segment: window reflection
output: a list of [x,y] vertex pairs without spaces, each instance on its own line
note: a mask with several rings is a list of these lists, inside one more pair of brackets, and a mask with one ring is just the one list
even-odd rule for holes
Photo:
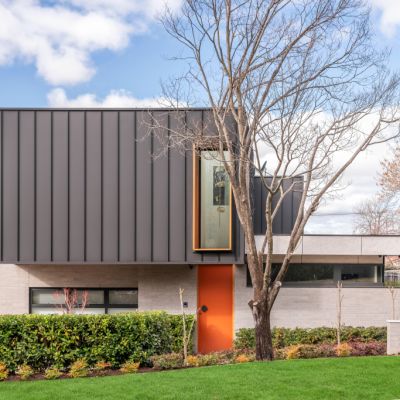
[[[230,249],[231,245],[231,198],[229,178],[221,160],[218,151],[213,151],[205,150],[200,152],[200,247],[203,249]],[[225,158],[229,154],[225,151]]]

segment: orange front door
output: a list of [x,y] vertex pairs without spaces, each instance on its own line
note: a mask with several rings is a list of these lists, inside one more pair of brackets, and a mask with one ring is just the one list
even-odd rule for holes
[[228,349],[232,348],[233,332],[233,265],[202,265],[198,267],[198,307],[205,309],[199,313],[198,324],[198,352],[203,353]]

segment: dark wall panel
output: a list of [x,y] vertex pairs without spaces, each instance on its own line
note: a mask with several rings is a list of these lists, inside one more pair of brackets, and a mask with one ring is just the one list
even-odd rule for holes
[[137,261],[151,261],[152,259],[152,204],[152,157],[151,138],[148,133],[151,122],[150,114],[144,110],[137,113],[137,140],[136,144],[137,148],[136,157],[136,225],[137,232],[136,239],[136,257]]
[[[283,200],[281,207],[285,214],[281,213],[282,229],[283,234],[284,233],[290,233],[291,230],[294,222],[293,209],[293,195],[287,195]],[[292,183],[292,181],[285,180],[283,183],[284,190],[288,190],[290,187]]]
[[[197,263],[202,262],[203,258],[201,253],[197,252],[193,252],[193,244],[192,240],[193,228],[193,194],[192,190],[193,184],[193,157],[192,151],[188,150],[186,154],[186,209],[187,213],[186,224],[186,232],[187,236],[186,245],[186,251],[187,257],[189,262],[194,264]],[[201,127],[202,121],[202,111],[194,111],[192,112],[188,112],[186,116],[186,121],[188,131],[193,131]]]
[[69,198],[68,193],[68,167],[69,159],[68,155],[69,143],[69,120],[68,111],[53,112],[53,159],[52,161],[53,175],[52,183],[53,187],[53,214],[52,218],[53,244],[53,261],[68,261],[68,211],[69,207],[68,202]]
[[153,251],[153,260],[158,261],[169,260],[169,242],[168,238],[169,230],[169,222],[170,218],[169,213],[169,173],[170,169],[169,160],[169,153],[161,140],[162,136],[168,134],[167,130],[169,121],[169,115],[165,112],[155,112],[153,115],[155,122],[153,141],[153,153],[154,157],[153,164],[153,202],[152,206],[153,212],[153,227],[152,231]]
[[163,137],[168,135],[168,127],[174,130],[193,129],[212,136],[216,132],[210,113],[203,110],[182,110],[179,115],[167,110],[4,110],[0,111],[0,261],[18,263],[174,263],[243,263],[244,257],[243,236],[236,215],[233,220],[233,252],[221,253],[197,253],[192,251],[192,150],[166,149]]
[[69,261],[79,261],[85,258],[85,165],[85,112],[70,112],[69,135],[69,153],[70,157],[69,168]]
[[111,261],[119,260],[119,251],[118,247],[119,239],[119,220],[118,216],[119,210],[119,182],[118,178],[119,140],[119,126],[118,113],[113,111],[103,113],[103,196],[102,212],[103,218],[103,233],[102,237],[103,243],[103,261]]
[[52,135],[51,128],[52,124],[51,119],[52,119],[51,112],[43,111],[36,112],[36,204],[36,261],[41,262],[45,262],[52,261],[52,169],[51,162],[52,146]]
[[[284,182],[284,189],[289,188],[292,184],[294,179],[299,182],[295,186],[295,190],[287,194],[282,203],[273,222],[273,234],[290,234],[291,230],[294,225],[301,199],[302,177],[297,178],[289,179]],[[260,177],[254,177],[253,184],[254,214],[253,224],[255,233],[259,235],[265,234],[266,229],[265,212],[267,192],[262,182]],[[278,201],[278,196],[274,196],[273,201],[273,210],[276,206]]]
[[3,261],[11,261],[19,258],[19,217],[18,213],[19,193],[19,113],[15,111],[4,111],[3,116],[3,205]]
[[20,257],[21,261],[29,261],[35,258],[35,168],[35,113],[32,111],[25,111],[20,113],[20,178],[19,183],[20,197],[20,202],[19,206],[20,212]]
[[119,222],[120,230],[119,235],[120,239],[119,243],[120,261],[131,261],[135,259],[135,177],[136,173],[135,168],[135,148],[136,144],[135,137],[135,113],[122,111],[120,114],[120,140],[119,179],[120,192],[119,201],[120,209]]
[[[170,220],[169,225],[170,229],[169,233],[170,241],[170,261],[178,261],[186,258],[185,255],[185,240],[186,234],[185,230],[186,208],[186,200],[185,195],[186,191],[185,158],[183,153],[180,149],[172,148],[169,153],[170,165],[170,194],[169,198],[170,204]],[[178,132],[184,128],[182,115],[172,114],[170,120],[171,130]]]
[[102,255],[102,162],[101,158],[102,152],[102,135],[101,112],[86,112],[86,206],[86,261],[91,262],[100,262]]

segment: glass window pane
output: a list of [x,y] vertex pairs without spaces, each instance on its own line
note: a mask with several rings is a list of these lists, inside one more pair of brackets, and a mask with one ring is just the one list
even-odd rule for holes
[[400,287],[400,265],[397,265],[397,258],[394,263],[389,256],[389,261],[386,263],[385,268],[385,285],[388,286]]
[[122,305],[134,305],[138,304],[138,291],[136,290],[110,290],[109,293],[109,303],[115,305],[121,304]]
[[32,309],[32,314],[40,314],[44,315],[55,314],[61,315],[62,313],[62,311],[58,308],[55,306],[49,307],[33,306]]
[[[200,158],[200,247],[206,249],[228,249],[230,246],[230,206],[230,184],[229,179],[219,155],[217,151],[202,151]],[[225,157],[228,157],[228,152],[225,152]]]
[[75,314],[82,315],[89,315],[93,314],[96,315],[105,314],[105,308],[85,308],[83,311],[79,310],[76,311]]
[[331,264],[291,264],[286,275],[284,282],[295,282],[301,284],[305,284],[332,285],[334,277],[334,266]]
[[[87,304],[104,304],[104,290],[87,290],[88,300]],[[82,302],[82,295],[84,291],[82,290],[78,290],[78,303],[81,304]]]
[[124,313],[137,312],[137,308],[109,308],[108,310],[108,314],[117,314]]
[[54,289],[32,289],[32,304],[36,305],[45,304],[62,304],[64,303],[64,299],[62,293],[60,290]]
[[[33,306],[32,309],[32,314],[41,314],[46,315],[55,314],[60,315],[65,313],[59,308],[58,309],[56,305],[52,306],[46,306],[48,307],[40,306]],[[73,314],[81,315],[82,314],[86,315],[95,314],[105,314],[105,308],[85,308],[83,311],[78,309],[74,310]]]
[[[46,288],[42,289],[32,289],[32,305],[59,304],[65,304],[65,294],[63,289],[51,289]],[[87,304],[104,304],[104,290],[94,290],[69,289],[70,296],[75,296],[75,290],[76,290],[76,296],[78,304],[82,304],[83,297],[84,293],[87,293]]]
[[347,283],[365,282],[374,283],[378,283],[382,281],[381,276],[380,270],[380,266],[376,265],[341,265],[341,279],[344,283],[349,282]]

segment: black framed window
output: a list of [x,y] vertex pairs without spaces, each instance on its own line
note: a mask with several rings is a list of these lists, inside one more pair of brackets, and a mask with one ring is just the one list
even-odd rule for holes
[[[349,286],[355,287],[360,286],[383,286],[384,278],[384,269],[382,264],[330,264],[308,263],[294,263],[289,266],[283,285],[289,287],[332,287],[336,286],[338,281],[342,282],[344,287]],[[281,264],[272,264],[272,277],[274,280]],[[247,286],[251,288],[252,284],[250,274],[247,267]]]
[[[116,314],[116,313],[136,311],[138,307],[138,288],[70,288],[71,291],[76,291],[76,302],[75,302],[77,313],[92,314]],[[63,313],[63,305],[65,305],[65,301],[63,292],[64,288],[56,288],[30,288],[29,299],[29,305],[30,313],[37,314],[59,314]],[[86,304],[82,313],[82,309],[83,302],[87,303]]]

